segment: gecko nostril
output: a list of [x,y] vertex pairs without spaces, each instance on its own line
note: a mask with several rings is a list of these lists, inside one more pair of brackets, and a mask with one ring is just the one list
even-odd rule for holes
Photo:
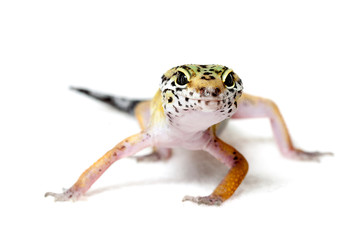
[[200,88],[200,96],[205,97],[209,96],[210,94],[210,93],[205,87],[201,87],[203,88]]
[[212,94],[213,97],[217,97],[219,95],[220,91],[220,89],[219,88],[215,88],[215,89]]

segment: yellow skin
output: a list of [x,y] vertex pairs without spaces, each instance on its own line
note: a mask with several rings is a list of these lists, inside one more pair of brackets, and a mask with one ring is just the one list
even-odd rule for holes
[[258,117],[266,117],[270,119],[277,145],[284,156],[291,158],[306,160],[317,159],[323,155],[332,153],[308,152],[294,147],[284,120],[277,106],[273,101],[243,93],[242,80],[230,69],[220,65],[183,65],[171,69],[164,74],[158,91],[152,100],[135,103],[121,98],[114,98],[80,89],[74,89],[111,104],[125,111],[134,113],[140,124],[141,132],[123,140],[98,160],[83,173],[72,187],[62,193],[46,193],[45,196],[53,196],[57,201],[75,200],[85,193],[91,186],[105,171],[113,163],[121,158],[128,157],[147,147],[153,147],[153,153],[145,156],[138,157],[138,160],[159,159],[168,159],[171,155],[171,148],[178,147],[194,150],[202,150],[207,151],[230,168],[226,176],[210,195],[202,197],[185,196],[183,201],[192,201],[200,204],[219,205],[232,196],[245,177],[248,170],[248,164],[244,156],[233,147],[217,137],[216,130],[218,124],[229,118],[236,119]]

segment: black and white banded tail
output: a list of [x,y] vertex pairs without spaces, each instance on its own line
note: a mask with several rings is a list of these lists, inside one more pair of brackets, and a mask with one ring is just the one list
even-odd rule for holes
[[131,115],[134,115],[134,110],[137,104],[145,100],[136,100],[113,96],[106,94],[82,88],[72,87],[69,88],[72,90],[77,91],[96,99],[108,104],[123,112],[125,112]]

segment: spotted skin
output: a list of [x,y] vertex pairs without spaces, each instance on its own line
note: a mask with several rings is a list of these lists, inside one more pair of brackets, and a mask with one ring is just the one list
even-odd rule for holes
[[[222,80],[222,76],[229,68],[219,65],[184,65],[173,68],[166,72],[162,77],[162,81],[160,85],[160,89],[162,98],[162,105],[168,121],[169,125],[182,128],[186,126],[189,128],[194,128],[193,122],[188,120],[193,120],[193,118],[183,117],[189,115],[195,115],[200,112],[203,115],[208,115],[211,119],[209,120],[215,124],[231,117],[237,111],[237,102],[242,94],[243,87],[241,79],[233,72],[235,86],[231,88],[227,88]],[[180,70],[188,73],[189,82],[185,87],[175,84]],[[200,127],[204,130],[212,125],[207,124]]]
[[243,93],[243,83],[236,73],[224,66],[218,65],[199,65],[189,64],[171,68],[162,76],[160,86],[152,100],[145,101],[131,100],[111,96],[79,88],[74,89],[116,107],[125,112],[135,115],[141,127],[141,132],[123,140],[86,170],[72,187],[61,193],[48,192],[44,196],[52,196],[58,201],[75,200],[82,196],[103,173],[116,161],[122,158],[132,156],[139,151],[148,147],[153,147],[153,153],[138,157],[138,160],[153,159],[168,159],[171,155],[171,148],[178,147],[193,150],[204,150],[229,167],[229,172],[210,195],[201,197],[185,196],[183,200],[208,205],[219,205],[231,197],[246,176],[249,167],[245,157],[233,147],[220,139],[216,134],[219,124],[230,118],[235,119],[259,117],[265,117],[270,120],[277,144],[284,156],[304,160],[312,160],[332,153],[308,152],[304,151],[294,146],[284,120],[277,106],[273,101]]

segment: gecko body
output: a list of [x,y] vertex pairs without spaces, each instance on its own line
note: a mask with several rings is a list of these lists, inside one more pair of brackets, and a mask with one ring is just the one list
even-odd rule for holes
[[277,106],[273,101],[243,93],[243,82],[233,70],[221,65],[199,65],[189,64],[171,68],[162,77],[159,89],[152,100],[143,101],[125,99],[78,88],[73,89],[105,102],[123,111],[136,116],[141,129],[139,133],[125,139],[119,143],[98,160],[84,172],[73,186],[62,193],[46,193],[45,196],[53,196],[56,200],[63,201],[78,198],[85,193],[98,178],[116,161],[122,158],[131,156],[143,149],[149,147],[153,147],[153,152],[147,155],[138,157],[138,160],[159,159],[168,159],[171,155],[171,148],[178,147],[193,150],[204,150],[229,167],[229,172],[210,195],[198,197],[185,196],[183,201],[192,201],[200,204],[219,205],[232,196],[248,172],[248,164],[244,156],[233,147],[220,139],[216,134],[219,124],[230,118],[235,119],[261,117],[269,117],[277,145],[284,156],[299,159],[315,159],[330,153],[308,152],[294,147],[284,120]]

